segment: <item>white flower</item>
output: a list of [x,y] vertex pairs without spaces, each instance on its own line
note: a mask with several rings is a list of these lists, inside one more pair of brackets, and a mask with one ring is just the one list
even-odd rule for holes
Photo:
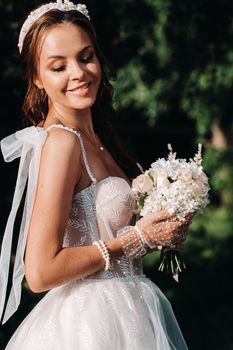
[[148,193],[152,190],[153,186],[153,183],[151,178],[146,174],[142,174],[137,177],[137,178],[133,180],[132,184],[132,188],[133,192]]
[[164,187],[166,188],[170,186],[170,183],[168,179],[168,173],[167,175],[166,171],[162,170],[157,172],[157,180],[156,185],[157,189],[159,187]]
[[179,178],[181,180],[183,180],[187,182],[191,182],[192,180],[192,173],[191,169],[186,168],[185,170],[185,168],[181,168],[179,171],[178,179]]
[[139,201],[141,195],[147,192],[147,196],[143,198],[144,203],[143,208],[139,205],[141,209],[140,215],[145,216],[150,213],[159,211],[164,209],[169,211],[175,219],[184,220],[187,215],[201,210],[209,203],[208,194],[210,189],[208,183],[208,178],[205,174],[201,165],[201,147],[199,146],[198,154],[195,155],[194,159],[187,160],[185,159],[176,159],[176,153],[173,153],[171,149],[167,160],[162,158],[151,164],[151,168],[137,178],[133,182],[132,189],[137,195],[137,200]]
[[198,196],[203,197],[207,196],[209,190],[209,186],[206,185],[202,182],[198,180],[194,181],[194,182],[192,186],[193,188],[193,192],[195,196]]

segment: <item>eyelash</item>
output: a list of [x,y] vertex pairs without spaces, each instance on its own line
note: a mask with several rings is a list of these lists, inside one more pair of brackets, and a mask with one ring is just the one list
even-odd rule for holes
[[[86,63],[90,62],[93,58],[94,57],[94,53],[91,53],[86,59],[84,58],[80,59],[81,64],[82,63]],[[52,68],[50,69],[54,72],[61,72],[65,70],[65,65],[64,65],[62,66],[61,66],[57,68]]]
[[90,55],[86,58],[87,59],[83,58],[79,60],[83,63],[86,63],[90,62],[93,58],[94,57],[94,53],[93,53],[89,54]]
[[56,72],[60,72],[65,70],[65,66],[60,66],[62,67],[55,68],[51,68],[51,71]]

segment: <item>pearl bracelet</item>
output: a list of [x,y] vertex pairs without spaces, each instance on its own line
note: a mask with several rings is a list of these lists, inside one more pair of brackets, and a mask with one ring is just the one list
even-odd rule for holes
[[97,241],[95,241],[94,240],[93,245],[96,245],[100,252],[102,256],[105,261],[105,266],[104,270],[106,271],[110,269],[110,257],[107,246],[105,242],[101,240]]

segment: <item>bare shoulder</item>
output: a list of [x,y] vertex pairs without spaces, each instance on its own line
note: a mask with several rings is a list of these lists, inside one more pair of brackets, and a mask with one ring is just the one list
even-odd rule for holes
[[[41,185],[52,188],[57,191],[61,191],[64,190],[64,187],[69,188],[71,192],[78,180],[81,175],[81,147],[80,142],[77,136],[73,133],[64,129],[58,128],[53,128],[48,132],[48,136],[43,146],[41,157],[41,162],[39,178],[39,185]],[[69,186],[67,185],[69,180]]]
[[43,151],[49,151],[60,154],[60,156],[64,155],[65,156],[68,154],[72,153],[72,154],[77,156],[78,158],[81,154],[81,147],[80,142],[77,135],[72,132],[69,131],[61,128],[53,128],[48,131],[48,136],[45,142],[43,149]]

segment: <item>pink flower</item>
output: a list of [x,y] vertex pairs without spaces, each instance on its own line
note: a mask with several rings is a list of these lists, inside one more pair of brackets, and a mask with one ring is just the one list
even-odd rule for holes
[[137,177],[137,178],[133,180],[132,185],[132,190],[135,192],[146,193],[150,192],[153,188],[153,183],[151,178],[146,174],[142,174]]

